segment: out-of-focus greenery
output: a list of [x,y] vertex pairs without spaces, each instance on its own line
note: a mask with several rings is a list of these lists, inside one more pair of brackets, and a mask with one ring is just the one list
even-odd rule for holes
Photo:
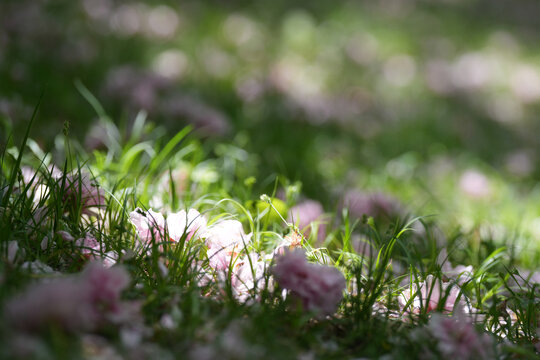
[[535,28],[540,6],[536,1],[399,1],[329,2],[287,1],[260,2],[140,1],[88,0],[84,1],[6,0],[0,4],[0,94],[1,142],[8,145],[21,134],[42,90],[45,94],[39,117],[30,135],[46,150],[62,147],[61,134],[69,122],[69,130],[87,150],[100,146],[110,128],[92,122],[104,117],[81,93],[86,87],[121,129],[131,129],[142,109],[152,121],[174,132],[192,123],[204,138],[208,155],[242,162],[251,153],[244,177],[231,180],[241,182],[253,175],[255,185],[265,191],[274,188],[276,173],[301,182],[304,195],[322,200],[328,210],[334,209],[342,192],[349,188],[387,192],[399,198],[411,213],[436,215],[447,231],[458,229],[467,241],[488,237],[501,244],[514,244],[525,265],[533,268],[540,260],[540,219],[538,177],[539,123],[536,118],[540,95],[539,31]]
[[[533,1],[444,0],[322,1],[258,1],[0,0],[0,290],[0,348],[0,358],[194,358],[198,359],[437,358],[465,346],[462,358],[534,358],[539,351],[540,177],[537,111],[540,100],[540,33],[536,26],[540,3]],[[64,307],[35,295],[32,307],[27,320],[47,327],[31,335],[16,330],[25,326],[8,311],[29,286],[56,278],[75,279],[85,262],[102,259],[130,273],[131,283],[121,297],[135,304],[132,315],[86,333],[63,331],[54,309]],[[332,316],[316,318],[282,289],[273,270],[280,245],[303,248],[310,262],[335,266],[346,279],[344,298]],[[151,224],[149,207],[169,220],[181,210],[196,209],[213,232],[224,219],[240,221],[243,249],[232,247],[228,269],[213,269],[209,231],[170,238],[171,221],[159,238],[145,239],[142,215]],[[434,312],[452,312],[457,339],[451,345]],[[238,297],[240,262],[251,263],[246,275],[247,300]],[[433,305],[425,292],[434,278],[430,291],[446,292],[444,301]],[[93,206],[81,191],[92,189],[105,196]],[[462,296],[450,310],[445,306],[452,290]],[[27,124],[38,101],[40,110],[31,128]],[[262,278],[255,270],[254,262],[266,265]],[[74,297],[59,294],[60,305]],[[455,312],[472,312],[466,320]]]

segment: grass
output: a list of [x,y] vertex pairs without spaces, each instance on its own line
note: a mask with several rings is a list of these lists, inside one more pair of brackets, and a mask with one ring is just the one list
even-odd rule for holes
[[[36,2],[21,0],[0,3],[0,315],[0,358],[230,358],[307,359],[330,358],[537,358],[539,346],[539,294],[540,235],[536,115],[540,97],[536,22],[537,3],[520,0],[510,7],[496,2],[332,2],[294,1],[250,4],[155,1],[76,1]],[[285,287],[275,274],[282,248],[301,246],[310,265],[297,261],[294,266],[308,268],[303,290],[314,290],[311,299]],[[209,231],[175,233],[174,227],[160,226],[148,235],[135,226],[138,215],[150,223],[193,208],[202,215],[187,222],[206,221]],[[308,309],[320,295],[317,276],[337,276],[333,268],[345,277],[343,298],[330,314]],[[114,267],[101,273],[89,265],[94,259]],[[218,240],[235,242],[223,252],[211,246]],[[72,324],[90,311],[93,321]],[[43,299],[32,304],[33,290]],[[100,274],[103,280],[92,283],[89,279]]]
[[[438,217],[355,217],[345,208],[341,214],[330,211],[326,236],[320,244],[315,233],[306,238],[300,235],[309,261],[338,268],[347,280],[344,296],[335,313],[325,316],[307,310],[290,295],[285,297],[272,275],[275,258],[269,257],[264,264],[262,275],[257,273],[253,256],[271,254],[276,245],[299,230],[279,216],[268,216],[268,212],[281,213],[276,207],[253,206],[255,201],[270,202],[271,198],[252,185],[240,182],[244,170],[240,161],[231,168],[237,147],[223,145],[222,156],[209,158],[202,143],[186,128],[168,141],[156,136],[160,132],[139,117],[139,131],[104,150],[86,153],[66,135],[63,168],[53,170],[51,154],[38,157],[25,136],[22,149],[9,148],[2,152],[2,230],[1,301],[4,305],[33,284],[79,272],[91,258],[109,258],[128,271],[131,281],[122,294],[122,300],[140,305],[138,314],[121,323],[112,322],[91,331],[71,331],[61,328],[58,319],[49,320],[38,332],[17,330],[16,319],[1,323],[3,357],[64,358],[92,358],[101,354],[118,354],[125,357],[139,356],[231,358],[307,358],[380,357],[417,358],[421,356],[444,357],[431,321],[435,312],[452,313],[456,309],[444,305],[456,289],[459,293],[456,303],[465,298],[476,333],[487,334],[490,340],[486,355],[499,357],[535,358],[534,344],[538,342],[539,299],[538,284],[528,280],[514,267],[522,262],[506,247],[497,247],[492,239],[479,237],[475,247],[464,246],[470,234],[460,232],[441,242]],[[175,243],[154,235],[149,242],[142,242],[130,220],[130,213],[138,207],[159,209],[163,214],[196,207],[211,227],[227,219],[237,219],[251,235],[251,241],[244,239],[238,253],[246,253],[254,284],[247,284],[247,296],[240,299],[236,295],[235,271],[242,255],[232,259],[223,273],[209,267],[208,244],[203,237],[188,239],[187,232]],[[94,212],[85,212],[82,187],[84,174],[91,174],[91,181],[104,195],[105,202]],[[451,264],[472,264],[472,272],[465,282],[449,278],[437,256],[447,246]],[[272,192],[285,186],[283,203],[292,206],[298,202],[300,184],[289,182],[280,177],[266,186]],[[98,246],[91,247],[75,240],[88,235],[96,239]],[[436,306],[429,305],[439,291],[442,295]],[[36,171],[30,178],[20,171],[31,168]],[[433,286],[425,286],[428,275],[434,276]],[[359,247],[356,242],[358,235],[364,240],[364,247]]]

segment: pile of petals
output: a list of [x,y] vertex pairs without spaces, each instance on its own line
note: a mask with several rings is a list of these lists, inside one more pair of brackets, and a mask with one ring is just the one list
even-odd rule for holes
[[302,251],[291,252],[287,250],[301,246],[302,236],[296,232],[284,239],[270,255],[258,254],[247,250],[251,244],[252,234],[245,234],[241,221],[229,219],[219,221],[209,226],[203,216],[194,209],[171,214],[166,218],[161,214],[151,210],[145,211],[137,209],[130,214],[131,221],[135,226],[139,238],[143,243],[156,239],[177,242],[185,233],[187,242],[194,238],[202,239],[206,248],[206,256],[209,272],[204,275],[199,284],[204,285],[214,280],[221,286],[230,284],[233,297],[242,302],[255,298],[266,287],[272,284],[270,277],[267,273],[268,263],[278,256],[272,272],[282,288],[289,290],[293,297],[301,299],[305,309],[323,314],[330,314],[334,312],[343,295],[346,282],[344,276],[337,268],[308,263]]
[[53,326],[72,332],[87,331],[92,331],[108,324],[122,324],[137,313],[137,305],[133,303],[123,302],[120,298],[122,290],[129,284],[130,278],[126,271],[120,267],[105,268],[100,262],[90,262],[81,274],[65,276],[32,285],[22,294],[8,301],[5,310],[5,317],[13,327],[25,331],[38,331]]
[[244,232],[241,222],[234,220],[223,220],[207,227],[207,220],[196,210],[192,208],[188,211],[182,210],[177,213],[169,214],[166,220],[163,215],[150,209],[146,212],[138,208],[130,214],[130,220],[135,226],[137,234],[143,245],[147,245],[151,241],[161,241],[168,240],[174,243],[179,242],[184,236],[186,241],[199,238],[203,239],[207,249],[206,255],[212,274],[206,274],[201,281],[201,286],[210,281],[215,274],[223,286],[229,279],[233,296],[240,301],[244,302],[265,286],[264,277],[266,263],[256,255],[244,255],[244,249],[251,241],[251,235]]

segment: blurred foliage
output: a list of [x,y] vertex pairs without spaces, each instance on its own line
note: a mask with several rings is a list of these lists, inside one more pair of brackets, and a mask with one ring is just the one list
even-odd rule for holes
[[46,95],[31,135],[46,151],[58,146],[64,123],[70,122],[69,131],[89,150],[103,146],[103,140],[113,128],[96,125],[95,119],[105,117],[83,97],[75,85],[78,80],[95,96],[110,118],[129,135],[141,110],[172,134],[190,123],[199,131],[210,156],[230,158],[230,164],[245,161],[244,151],[251,154],[241,182],[254,175],[256,186],[273,190],[277,173],[302,182],[303,195],[322,200],[332,211],[345,189],[382,190],[398,196],[412,211],[438,215],[450,225],[458,224],[467,232],[499,238],[502,243],[521,237],[524,248],[538,246],[540,237],[538,139],[539,124],[536,115],[540,101],[540,51],[536,15],[540,10],[540,3],[533,1],[480,1],[450,0],[437,2],[408,0],[362,1],[280,1],[251,3],[246,1],[138,1],[102,0],[60,1],[3,0],[0,6],[0,115],[3,131],[0,141],[6,143],[10,133],[19,140],[42,89]]

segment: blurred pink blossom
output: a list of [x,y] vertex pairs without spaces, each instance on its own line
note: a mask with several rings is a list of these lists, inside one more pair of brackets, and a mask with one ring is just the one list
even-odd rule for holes
[[88,264],[81,274],[60,277],[47,282],[43,281],[31,286],[23,293],[8,301],[5,310],[6,317],[12,326],[19,329],[29,331],[36,331],[52,326],[57,326],[65,330],[75,332],[95,329],[106,323],[115,323],[122,318],[124,308],[130,308],[129,304],[124,304],[120,299],[121,292],[129,283],[129,276],[123,268],[117,267],[107,269],[99,262],[93,262]]
[[[100,261],[102,261],[103,265],[108,268],[114,265],[118,257],[115,252],[111,251],[104,253],[105,247],[101,245],[95,237],[89,234],[85,234],[84,237],[76,239],[67,231],[60,230],[56,232],[65,242],[73,242],[76,247],[80,249],[80,252],[85,259]],[[48,244],[48,239],[47,237],[43,239],[42,248],[47,248]]]
[[334,267],[308,263],[303,251],[296,250],[288,252],[281,256],[277,257],[276,264],[272,271],[278,283],[281,287],[290,291],[301,300],[305,309],[323,314],[332,314],[335,310],[342,298],[346,283],[344,276],[338,269]]
[[194,125],[198,132],[204,135],[224,136],[230,131],[231,126],[229,120],[225,114],[217,109],[201,101],[196,98],[179,93],[173,93],[165,98],[160,105],[160,109],[167,118],[178,120],[183,119]]
[[306,200],[301,202],[289,210],[287,221],[296,225],[300,231],[304,234],[306,238],[309,238],[312,228],[316,230],[318,243],[322,243],[326,236],[326,226],[324,216],[324,210],[322,206],[319,202],[312,200]]
[[461,175],[459,182],[459,186],[462,191],[467,195],[473,198],[485,198],[490,196],[492,191],[489,179],[482,173],[476,170],[467,170]]
[[441,265],[441,270],[444,276],[451,279],[455,280],[461,285],[472,279],[473,274],[474,270],[472,266],[457,265],[456,267],[453,267],[449,261],[447,251],[443,248],[440,253],[437,259],[437,264]]
[[439,313],[433,313],[427,327],[432,335],[438,342],[437,347],[443,357],[450,359],[492,359],[494,354],[492,348],[493,346],[491,338],[486,334],[478,334],[474,327],[473,323],[460,311],[456,311],[453,317],[445,316]]
[[110,70],[107,76],[104,92],[108,96],[119,100],[130,108],[138,110],[143,109],[150,111],[155,111],[159,102],[160,97],[164,91],[170,88],[171,81],[164,77],[151,71],[141,69],[130,66],[122,66]]
[[122,290],[127,287],[130,281],[129,275],[123,268],[119,267],[106,268],[99,262],[91,262],[86,267],[82,274],[83,278],[83,282],[88,292],[88,297],[95,309],[105,313],[102,315],[114,315],[120,313],[122,308],[120,298]]
[[398,302],[403,312],[411,312],[415,314],[420,313],[421,309],[425,309],[427,313],[442,307],[439,309],[446,312],[452,312],[456,306],[459,306],[469,313],[469,309],[465,297],[461,292],[461,289],[455,284],[443,282],[439,279],[435,279],[432,275],[428,275],[425,281],[418,284],[414,283],[412,284],[398,296]]
[[88,258],[93,257],[98,253],[100,252],[100,245],[96,238],[90,235],[86,234],[83,238],[78,238],[75,242],[76,245],[81,248],[81,252],[84,256]]
[[383,217],[390,217],[398,215],[402,212],[402,207],[398,200],[393,198],[388,195],[381,193],[372,193],[362,192],[355,190],[350,190],[346,192],[341,201],[341,207],[348,209],[350,215],[354,217],[361,218],[365,215],[377,218]]
[[[374,247],[368,238],[355,234],[351,235],[351,244],[355,252],[359,255],[366,258],[374,258],[378,255],[378,250]],[[394,262],[393,265],[396,266],[397,262]]]
[[101,261],[104,267],[109,268],[113,266],[117,261],[118,256],[115,252],[111,251],[105,253],[105,246],[102,247],[96,238],[88,234],[87,234],[82,238],[80,238],[75,241],[76,246],[80,247],[82,255],[87,259],[98,261]]
[[103,190],[94,181],[90,179],[90,175],[83,173],[67,174],[65,178],[60,178],[57,180],[59,184],[64,186],[64,196],[63,200],[71,206],[75,208],[80,207],[82,214],[91,215],[96,215],[97,211],[96,208],[104,207],[106,202]]

